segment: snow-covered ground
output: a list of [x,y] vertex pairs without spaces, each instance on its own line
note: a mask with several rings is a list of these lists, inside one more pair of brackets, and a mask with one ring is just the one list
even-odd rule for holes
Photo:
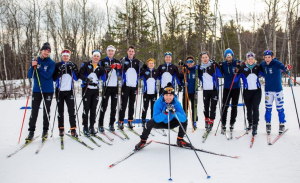
[[[28,121],[31,110],[27,111],[21,143],[17,144],[24,112],[20,107],[25,106],[26,99],[22,98],[18,100],[0,100],[1,117],[0,140],[0,183],[50,183],[54,182],[59,183],[105,182],[114,183],[168,182],[169,176],[169,169],[168,146],[153,143],[115,167],[109,169],[110,165],[130,152],[139,141],[139,137],[127,130],[130,140],[123,141],[112,134],[107,133],[115,139],[111,147],[95,139],[102,147],[97,147],[85,137],[81,136],[80,138],[95,149],[90,150],[65,135],[65,149],[61,150],[56,121],[54,132],[54,138],[49,138],[38,155],[34,154],[41,141],[40,137],[11,158],[5,157],[10,153],[14,152],[23,142],[28,133]],[[213,129],[206,142],[202,144],[202,136],[204,132],[204,120],[203,113],[202,92],[199,92],[198,112],[199,116],[198,130],[191,134],[190,122],[188,128],[188,134],[195,147],[223,154],[241,156],[240,160],[198,152],[200,158],[211,179],[207,180],[206,175],[193,151],[175,147],[171,147],[172,165],[172,174],[173,182],[188,183],[202,182],[221,183],[263,183],[267,182],[276,183],[285,182],[289,183],[300,182],[300,133],[290,87],[284,87],[285,109],[288,132],[277,142],[272,146],[267,145],[267,139],[265,130],[264,113],[264,96],[260,106],[260,123],[258,129],[258,134],[252,149],[249,148],[251,136],[247,135],[238,140],[234,139],[229,141],[218,131],[217,136],[214,135],[219,117],[219,113]],[[238,115],[234,133],[234,137],[244,133],[244,116],[242,107],[238,107]],[[272,140],[278,133],[278,118],[276,109],[274,107],[272,117]],[[149,139],[168,142],[168,138],[152,131],[155,136],[149,136]],[[37,124],[36,135],[41,135],[42,129],[42,111],[41,109]],[[300,105],[300,88],[295,86],[294,91],[298,108]],[[51,125],[52,125],[56,101],[54,99],[51,108]],[[171,131],[171,143],[176,143],[176,133]],[[69,128],[68,116],[66,111],[65,118],[65,128]],[[136,125],[135,129],[141,134],[142,128]],[[107,127],[109,116],[107,112],[105,124]],[[82,99],[78,96],[77,103]],[[79,113],[80,118],[82,106]]]

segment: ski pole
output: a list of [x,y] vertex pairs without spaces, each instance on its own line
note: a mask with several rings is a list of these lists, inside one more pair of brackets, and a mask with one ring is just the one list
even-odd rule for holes
[[62,75],[60,79],[60,84],[57,98],[56,99],[56,104],[55,113],[54,117],[53,122],[51,133],[51,137],[50,135],[51,138],[53,136],[53,132],[55,121],[57,109],[58,108],[59,96],[61,87]]
[[[217,77],[216,70],[216,68],[214,64],[215,75],[216,85],[215,83],[216,90],[217,88],[217,84],[218,86],[217,79],[219,81]],[[222,119],[221,106],[220,102],[221,104],[220,100],[218,100],[220,115],[220,119]],[[218,99],[219,97],[219,90],[217,90],[217,91],[218,95]]]
[[244,90],[242,86],[241,88],[240,92],[241,90],[241,95],[243,104],[243,108],[244,118],[244,128],[246,131],[247,126],[246,121],[245,108],[244,95],[243,94]]
[[47,116],[48,122],[50,126],[51,129],[50,119],[50,116],[47,109],[45,101],[42,90],[41,84],[39,78],[38,72],[35,66],[36,75],[38,80],[38,82],[41,93],[43,101],[44,106]]
[[[134,108],[136,109],[138,98],[138,92],[139,88],[138,83],[140,76],[142,66],[143,68],[143,64],[141,61],[139,64],[139,72],[137,80],[138,80],[137,83],[137,89],[136,96],[135,107]],[[136,113],[137,113],[135,109],[134,111],[134,119],[133,121],[132,124],[133,122],[136,123]]]
[[295,83],[299,85],[300,85],[300,83],[294,80],[290,75],[285,73],[287,77],[288,75],[289,79],[290,79]]
[[299,124],[299,128],[300,130],[300,125],[298,113],[296,104],[295,100],[295,96],[294,95],[292,83],[290,75],[290,73],[288,73],[288,75],[290,79],[290,85],[292,92],[294,103],[295,108],[297,116],[298,124]]
[[75,109],[76,111],[77,121],[79,132],[80,137],[81,135],[80,130],[81,132],[80,127],[78,115],[77,102],[76,98],[76,94],[74,82],[73,75],[74,74],[72,70],[71,69],[72,73],[72,77],[73,89],[74,103]]
[[171,156],[170,141],[170,125],[169,112],[168,113],[168,134],[169,148],[169,170],[170,176],[169,181],[172,181],[171,170]]
[[77,111],[76,114],[77,116],[78,112],[78,108],[79,109],[84,98],[88,88],[89,84],[89,82],[88,82],[85,90],[81,100],[78,107],[76,111]]
[[[30,90],[31,92],[30,88],[28,94],[27,98],[26,105],[23,118],[21,129],[19,137],[18,145],[20,143],[20,139],[22,134],[22,131],[24,123],[27,110],[28,103],[30,96],[31,93]],[[35,73],[33,69],[32,78],[34,78],[34,75]],[[31,89],[31,86],[30,87]]]
[[193,149],[195,154],[197,157],[203,169],[207,176],[207,179],[211,178],[211,176],[209,176],[201,160],[200,159],[200,158],[196,152],[196,151],[193,145],[192,144],[191,140],[190,139],[186,133],[185,132],[184,128],[181,123],[176,113],[176,112],[174,113],[177,120],[182,130],[185,134],[191,145],[191,149]]
[[[237,71],[239,70],[236,70],[234,77],[232,81],[230,89],[226,99],[226,101],[223,107],[221,116],[223,115],[225,108],[226,105],[230,95],[230,93],[232,89],[235,78],[237,74]],[[215,134],[215,136],[216,136],[218,129],[219,126],[221,121],[221,117],[218,124]]]
[[[139,113],[138,117],[141,121],[142,123],[141,115],[141,111],[144,109],[143,104],[143,95],[144,95],[142,90],[141,97],[141,101]],[[138,127],[140,127],[140,123],[138,123]]]

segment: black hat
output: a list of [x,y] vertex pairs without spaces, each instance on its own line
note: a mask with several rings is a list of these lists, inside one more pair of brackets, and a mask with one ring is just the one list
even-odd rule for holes
[[44,43],[40,51],[45,50],[49,50],[47,51],[51,52],[51,48],[49,43],[47,42],[45,43]]
[[167,94],[171,94],[175,95],[175,91],[171,83],[170,82],[166,85],[168,86],[165,86],[163,91],[163,95]]

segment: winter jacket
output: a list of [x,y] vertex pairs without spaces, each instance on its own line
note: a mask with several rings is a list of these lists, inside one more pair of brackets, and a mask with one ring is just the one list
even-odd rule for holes
[[[109,87],[117,87],[118,75],[120,75],[120,72],[119,72],[116,67],[115,69],[111,70],[108,72],[105,71],[105,73],[104,77],[101,78],[104,82],[105,80],[104,84]],[[112,64],[121,64],[120,61],[114,58],[111,60],[107,57],[101,60],[100,59],[100,64],[105,70],[105,67],[109,67],[109,69]]]
[[[240,68],[240,64],[241,62],[235,59],[233,59],[231,63],[226,62],[228,61],[223,61],[221,66],[220,66],[222,71],[224,75],[224,88],[229,89],[230,89],[235,73],[237,67],[238,69]],[[238,82],[234,82],[232,89],[236,89],[240,88],[241,84],[239,80]]]
[[139,64],[140,66],[140,61],[134,57],[131,61],[128,57],[125,57],[124,62],[124,64],[122,60],[122,66],[123,78],[122,76],[123,81],[123,85],[125,85],[129,87],[137,87],[138,79],[138,74],[140,73],[140,69]]
[[144,93],[149,94],[153,94],[157,93],[156,82],[157,84],[158,75],[159,73],[157,69],[152,69],[151,71],[148,67],[146,70],[141,71],[140,78],[142,78],[144,83],[144,90],[143,88]]
[[[156,123],[160,123],[162,122],[167,124],[168,122],[168,115],[164,113],[167,105],[164,99],[162,94],[156,102],[155,102],[153,110],[153,118]],[[182,123],[186,122],[187,118],[185,113],[180,102],[177,100],[177,96],[175,94],[173,101],[170,103],[174,105],[176,112],[175,112],[178,117],[180,122]],[[176,118],[175,115],[170,112],[169,113],[169,118],[170,122],[173,118]]]
[[235,83],[240,81],[240,76],[243,80],[243,85],[245,90],[255,90],[261,88],[261,85],[259,81],[259,75],[263,76],[263,74],[260,69],[260,67],[259,65],[255,65],[252,69],[246,66],[247,65],[242,65],[239,70],[235,79]]
[[92,84],[89,84],[88,88],[91,89],[98,89],[98,86],[100,77],[103,77],[105,73],[104,73],[105,71],[103,67],[99,65],[100,63],[100,61],[97,67],[95,69],[92,63],[92,61],[88,61],[90,62],[86,62],[82,63],[79,73],[79,77],[82,81],[82,88],[86,87],[87,85],[87,81],[86,83],[87,78],[92,78],[93,82]]
[[216,62],[212,62],[210,59],[209,64],[209,66],[208,67],[204,67],[200,65],[198,67],[198,76],[202,83],[203,89],[204,90],[212,90],[219,89],[218,77],[222,77],[222,73],[220,69],[218,64]]
[[264,60],[260,65],[260,68],[263,73],[264,73],[265,81],[265,91],[279,92],[279,91],[283,90],[281,82],[281,71],[282,69],[285,73],[286,72],[284,64],[275,58],[270,62],[270,63],[268,66]]
[[[55,70],[55,62],[49,57],[42,59],[39,57],[38,56],[37,62],[39,66],[38,66],[37,70],[43,94],[44,93],[54,93],[53,80],[52,76]],[[28,78],[32,78],[33,74],[33,70],[34,72],[34,77],[33,92],[41,92],[40,89],[37,77],[36,71],[34,71],[34,67],[31,66],[28,71]]]
[[[73,83],[73,78],[76,82],[78,79],[78,77],[79,75],[77,66],[74,62],[73,64],[75,65],[75,69],[72,70],[69,66],[71,62],[72,61],[67,62],[66,64],[62,61],[60,62],[55,64],[55,71],[53,75],[53,79],[56,83],[55,87],[59,89],[61,90],[59,91],[69,91],[73,89],[74,88]],[[62,65],[66,66],[65,67],[65,71],[64,73],[60,73],[59,68]]]
[[[184,65],[183,68],[186,67],[187,69],[186,78],[186,82],[188,83],[187,87],[188,93],[195,93],[195,83],[196,77],[199,77],[197,76],[196,75],[196,70],[198,69],[198,65],[196,65],[190,68],[186,65]],[[183,86],[185,82],[184,79],[184,75],[185,69],[182,69],[182,72],[180,74],[180,80],[182,84]],[[185,93],[185,89],[183,89],[183,93]]]
[[161,88],[164,88],[170,81],[172,84],[174,88],[175,86],[175,77],[178,84],[181,85],[179,79],[179,73],[178,68],[177,66],[172,64],[171,62],[170,64],[164,63],[166,64],[158,65],[160,66],[156,69],[159,71],[159,76]]

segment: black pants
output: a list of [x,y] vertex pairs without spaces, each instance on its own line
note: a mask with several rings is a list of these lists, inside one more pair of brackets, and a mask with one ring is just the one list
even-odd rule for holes
[[143,103],[144,101],[143,105],[142,116],[142,121],[145,120],[146,120],[147,112],[149,104],[150,101],[151,107],[151,118],[153,118],[153,110],[154,104],[157,99],[157,94],[146,94],[146,92],[143,96]]
[[[148,137],[152,129],[152,128],[161,129],[168,129],[168,124],[167,124],[163,122],[157,123],[153,120],[155,119],[152,119],[148,121],[143,129],[142,135],[140,136],[142,140],[147,140]],[[187,122],[183,122],[185,123],[181,123],[184,129],[183,131],[181,127],[179,127],[178,137],[183,138],[184,135],[187,127]],[[177,119],[175,118],[170,121],[170,129],[174,128],[180,125]]]
[[102,96],[102,102],[101,100],[102,105],[100,111],[99,122],[99,126],[103,126],[103,122],[105,115],[105,114],[108,104],[109,96],[111,99],[111,110],[110,121],[109,125],[113,125],[116,119],[115,120],[116,112],[117,103],[118,95],[118,88],[116,87],[107,87],[105,91]]
[[259,107],[261,100],[261,96],[262,94],[261,89],[256,89],[258,90],[244,90],[243,97],[244,95],[244,101],[246,105],[247,111],[247,118],[249,123],[256,124],[257,126],[259,119]]
[[[42,99],[42,94],[39,92],[33,92],[32,95],[32,107],[31,116],[29,120],[29,131],[35,131],[37,118],[38,117],[39,109],[41,103],[43,98]],[[52,100],[53,94],[54,93],[43,93],[43,96],[45,100],[46,110],[43,102],[43,130],[46,130],[46,132],[49,128],[49,120],[47,114],[48,111],[49,116],[50,118],[50,108]],[[47,112],[46,111],[47,109]]]
[[97,89],[87,89],[85,95],[86,96],[83,96],[86,88],[84,88],[82,89],[83,103],[83,107],[82,122],[83,126],[87,128],[88,126],[88,116],[90,112],[90,128],[94,128],[95,119],[96,115],[96,110],[99,98],[99,90]]
[[159,96],[163,93],[164,89],[165,88],[160,88],[159,92]]
[[65,128],[64,127],[64,102],[66,103],[68,110],[70,126],[72,128],[76,127],[75,113],[74,102],[73,90],[69,91],[60,91],[60,93],[58,89],[56,89],[55,94],[57,102],[58,118],[58,127],[61,129]]
[[[234,125],[234,124],[236,120],[237,112],[238,100],[239,102],[240,89],[232,89],[232,90],[224,88],[223,93],[222,110],[223,111],[222,118],[222,125],[225,126],[226,126],[227,114],[229,106],[230,100],[231,102],[231,114],[230,125]],[[228,97],[227,103],[225,104],[227,97]],[[229,90],[230,91],[230,95],[229,92]],[[228,95],[229,94],[229,97]]]
[[[188,98],[190,102],[191,100],[191,107],[190,105],[192,112],[192,121],[195,122],[194,115],[195,114],[194,107],[194,102],[195,104],[194,98],[195,94],[193,93],[188,93]],[[185,99],[185,95],[187,94],[183,93],[182,105],[185,112],[187,114],[187,118],[190,116],[188,115],[189,107],[190,103],[188,102],[186,107],[187,111],[185,111],[185,106],[186,104]],[[197,119],[196,120],[197,122]]]
[[132,122],[133,118],[134,110],[136,97],[137,87],[130,87],[124,86],[122,87],[121,102],[121,108],[119,112],[119,121],[124,121],[125,113],[127,105],[128,99],[129,101],[129,102],[128,109],[129,107],[128,114],[128,120],[131,120]]
[[203,90],[203,96],[204,110],[204,114],[205,118],[209,118],[214,120],[216,115],[216,108],[218,100],[218,91],[216,90]]

